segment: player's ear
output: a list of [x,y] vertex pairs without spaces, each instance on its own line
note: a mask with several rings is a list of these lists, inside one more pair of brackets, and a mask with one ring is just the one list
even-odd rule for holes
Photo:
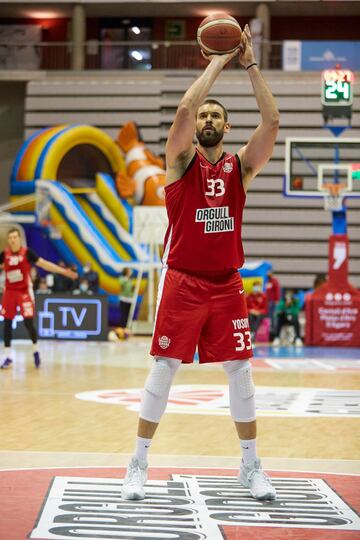
[[225,122],[224,127],[224,132],[227,133],[231,131],[231,124],[229,122]]

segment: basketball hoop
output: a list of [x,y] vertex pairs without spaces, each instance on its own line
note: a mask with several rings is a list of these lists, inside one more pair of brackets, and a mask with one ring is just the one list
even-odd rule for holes
[[342,183],[323,183],[324,197],[324,209],[331,211],[341,211],[343,208],[343,201],[344,197],[343,192],[346,188],[346,184]]

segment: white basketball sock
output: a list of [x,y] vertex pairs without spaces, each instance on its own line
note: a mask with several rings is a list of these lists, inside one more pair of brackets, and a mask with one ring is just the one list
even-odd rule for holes
[[143,461],[147,461],[148,452],[152,441],[152,439],[143,438],[138,436],[136,438],[136,447],[134,456],[139,459]]
[[257,458],[256,447],[256,439],[252,439],[250,440],[240,440],[240,446],[242,451],[242,455],[243,461],[246,465],[252,462]]
[[33,343],[32,345],[33,353],[38,352],[38,343]]
[[5,358],[10,358],[10,349],[11,351],[10,347],[5,347],[4,350]]

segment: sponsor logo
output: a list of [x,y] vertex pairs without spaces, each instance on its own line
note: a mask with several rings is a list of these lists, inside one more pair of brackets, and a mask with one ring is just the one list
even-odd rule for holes
[[224,172],[227,173],[231,173],[233,170],[233,163],[231,162],[225,162],[222,167]]
[[246,291],[243,290],[239,290],[239,294],[241,295]]
[[[358,418],[360,414],[360,397],[359,392],[352,390],[340,390],[309,388],[276,387],[256,386],[256,416],[295,417],[335,417]],[[229,415],[229,398],[228,385],[173,385],[170,391],[166,413],[187,414]],[[142,389],[101,390],[80,393],[75,396],[79,399],[104,403],[123,405],[129,410],[138,412],[140,408]]]
[[225,207],[205,208],[196,210],[195,222],[199,222],[204,223],[204,233],[208,233],[229,232],[234,231],[234,217],[229,216],[229,206],[224,206]]
[[166,349],[170,346],[171,340],[166,336],[161,336],[158,341],[159,345],[162,349]]
[[352,297],[350,293],[348,292],[342,293],[338,292],[332,293],[334,292],[327,292],[325,296],[325,301],[328,302],[350,302],[352,301]]
[[[316,475],[301,475],[294,473],[272,477],[272,482],[278,493],[276,501],[258,501],[251,498],[248,489],[241,486],[235,476],[215,474],[212,470],[202,470],[200,474],[182,471],[161,479],[152,479],[146,487],[147,499],[133,503],[121,499],[122,480],[117,476],[113,478],[86,476],[55,476],[45,497],[39,517],[28,538],[51,540],[115,538],[119,540],[159,538],[172,538],[182,540],[229,540],[237,538],[240,526],[243,537],[260,538],[264,527],[276,529],[302,529],[301,537],[306,539],[316,536],[316,530],[326,530],[326,539],[336,539],[340,535],[360,530],[360,518],[355,512],[326,481]],[[256,527],[262,527],[257,534]]]

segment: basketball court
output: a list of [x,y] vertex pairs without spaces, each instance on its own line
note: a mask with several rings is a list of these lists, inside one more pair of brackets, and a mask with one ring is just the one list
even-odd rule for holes
[[241,453],[229,413],[225,373],[220,366],[199,365],[183,366],[175,378],[167,412],[161,423],[150,453],[150,476],[147,488],[148,499],[140,502],[121,501],[120,488],[126,465],[133,450],[141,388],[151,363],[148,353],[150,339],[137,337],[121,343],[40,342],[43,364],[38,372],[33,366],[27,342],[16,342],[13,369],[0,372],[3,410],[0,432],[0,490],[3,509],[0,530],[0,537],[8,540],[64,538],[168,539],[197,539],[274,538],[359,539],[360,469],[358,432],[360,351],[354,348],[303,348],[258,346],[255,350],[254,375],[257,391],[259,451],[264,467],[274,480],[279,496],[275,502],[254,501],[247,490],[235,482]]

